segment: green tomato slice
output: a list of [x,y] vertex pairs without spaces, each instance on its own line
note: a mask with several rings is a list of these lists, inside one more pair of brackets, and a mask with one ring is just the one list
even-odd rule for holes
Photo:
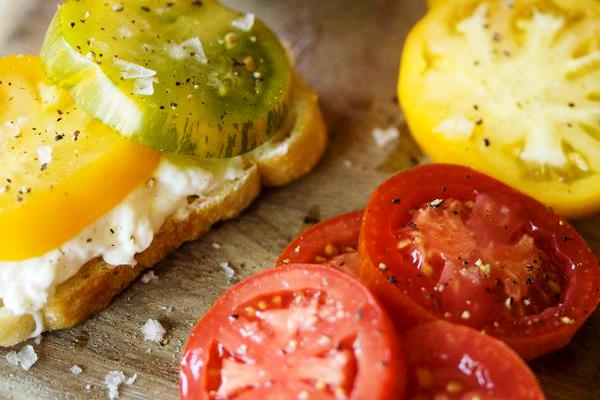
[[175,0],[168,2],[156,0],[107,1],[103,0],[67,0],[58,10],[48,31],[42,52],[47,75],[56,84],[71,91],[76,102],[90,114],[139,143],[162,151],[190,155],[201,158],[228,158],[251,151],[277,132],[285,118],[289,104],[292,81],[292,69],[285,50],[274,33],[251,14],[244,15],[223,6],[213,0]]

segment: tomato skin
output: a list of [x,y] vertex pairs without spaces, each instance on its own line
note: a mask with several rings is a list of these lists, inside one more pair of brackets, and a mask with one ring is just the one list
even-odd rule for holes
[[[403,343],[405,347],[409,372],[408,398],[429,398],[436,390],[447,395],[450,379],[459,383],[460,391],[449,398],[469,398],[466,393],[481,399],[502,399],[543,400],[545,397],[533,373],[517,354],[502,342],[468,327],[441,321],[435,321],[415,327],[403,335]],[[430,388],[419,386],[418,370],[427,372],[433,377]],[[465,369],[467,365],[474,368]],[[472,372],[474,376],[468,376]]]
[[[244,357],[255,357],[256,366],[266,362],[271,364],[265,370],[287,371],[289,365],[285,363],[279,364],[282,355],[272,351],[278,336],[270,337],[264,342],[251,338],[243,342],[239,339],[245,334],[232,330],[239,318],[231,319],[233,312],[257,298],[287,292],[314,290],[321,292],[342,304],[346,310],[358,309],[357,313],[348,317],[355,329],[356,340],[360,340],[361,351],[355,353],[356,365],[355,380],[348,398],[353,400],[372,399],[396,400],[403,397],[406,371],[404,363],[404,356],[392,323],[371,294],[359,282],[339,271],[323,265],[294,264],[261,272],[232,287],[223,294],[195,326],[189,337],[182,356],[180,378],[181,399],[208,399],[219,398],[209,392],[210,370],[220,363],[215,361],[228,343],[233,348],[232,344],[247,346]],[[242,394],[245,399],[290,398],[295,382],[290,383],[274,380],[271,386],[258,386],[252,391]],[[290,318],[286,318],[283,326],[289,325]],[[308,368],[305,359],[300,368]],[[331,398],[316,393],[317,398]],[[284,372],[284,377],[288,380],[288,372]],[[214,345],[217,341],[219,346],[216,351]],[[243,365],[254,365],[253,361]],[[303,350],[299,347],[298,354]]]
[[[506,342],[524,358],[531,359],[566,345],[600,302],[600,266],[591,250],[570,224],[536,201],[491,178],[466,167],[451,165],[435,164],[420,167],[398,174],[381,185],[373,194],[366,208],[359,246],[361,261],[359,274],[361,280],[378,298],[387,310],[401,332],[417,324],[444,318],[444,312],[425,300],[426,296],[436,297],[430,280],[397,257],[395,229],[410,221],[409,210],[436,199],[448,199],[473,200],[478,193],[495,192],[511,198],[527,211],[529,232],[558,262],[566,279],[562,300],[558,306],[548,308],[536,315],[499,321],[498,325],[472,326]],[[465,324],[465,320],[453,316],[450,321]],[[381,262],[385,264],[385,272],[379,267]]]
[[[359,235],[364,211],[360,210],[344,214],[321,222],[301,232],[284,250],[275,265],[284,265],[298,263],[316,263],[329,265],[354,277],[358,278],[358,267],[359,259],[357,253]],[[326,245],[332,246],[332,254],[327,254]]]

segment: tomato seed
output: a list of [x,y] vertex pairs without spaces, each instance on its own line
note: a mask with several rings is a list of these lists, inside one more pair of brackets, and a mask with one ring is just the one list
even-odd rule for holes
[[448,393],[457,393],[461,391],[462,391],[462,385],[457,381],[450,381],[447,385],[446,389]]
[[330,257],[338,254],[338,250],[337,247],[331,244],[327,244],[324,249],[325,254]]

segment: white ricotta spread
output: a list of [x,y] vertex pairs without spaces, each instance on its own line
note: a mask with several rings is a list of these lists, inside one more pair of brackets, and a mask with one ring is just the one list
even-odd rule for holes
[[40,324],[39,311],[46,305],[56,286],[64,282],[76,274],[83,265],[95,258],[102,257],[106,263],[115,266],[127,265],[132,266],[136,264],[135,256],[149,247],[155,234],[170,216],[181,219],[187,218],[192,209],[187,200],[190,195],[201,196],[224,181],[238,179],[244,172],[243,160],[239,159],[225,162],[217,161],[206,164],[176,162],[167,158],[163,157],[152,178],[137,188],[113,209],[59,248],[39,257],[17,262],[0,262],[0,299],[6,308],[16,315],[32,314]]

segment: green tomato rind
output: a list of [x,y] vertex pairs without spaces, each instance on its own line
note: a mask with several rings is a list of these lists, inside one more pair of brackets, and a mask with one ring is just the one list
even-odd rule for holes
[[[174,2],[173,12],[163,32],[156,29],[158,39],[149,36],[111,41],[96,39],[111,37],[110,31],[122,24],[121,17],[125,12],[102,16],[102,7],[108,3],[98,0],[67,0],[53,18],[41,51],[46,72],[51,81],[69,91],[84,110],[124,135],[146,146],[166,152],[189,155],[199,158],[229,158],[251,151],[265,142],[279,130],[288,113],[292,84],[292,68],[286,52],[274,33],[260,21],[255,20],[252,28],[247,31],[236,28],[232,22],[244,16],[212,1],[204,1],[196,15],[188,9],[190,2]],[[147,68],[156,75],[148,78],[153,82],[153,95],[134,94],[136,79],[123,79],[124,71],[116,64],[124,62]],[[171,59],[166,47],[187,42],[203,44],[207,62],[203,63],[184,52],[184,59]],[[153,52],[147,59],[140,49],[142,39],[155,40],[151,45],[162,50]],[[155,0],[132,0],[125,5],[136,11],[139,4],[164,4]],[[179,25],[195,27],[199,24],[207,29],[192,32],[181,29]],[[226,39],[235,37],[235,44],[231,47]],[[251,65],[244,63],[250,57]],[[100,16],[95,23],[94,15]],[[162,19],[153,23],[162,24]]]

